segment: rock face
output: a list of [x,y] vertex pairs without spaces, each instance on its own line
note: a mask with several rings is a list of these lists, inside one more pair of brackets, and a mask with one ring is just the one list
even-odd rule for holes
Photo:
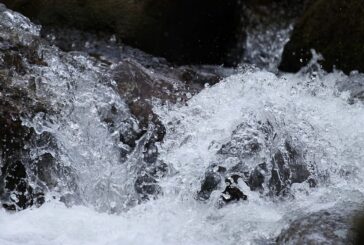
[[347,73],[354,70],[364,71],[364,48],[362,44],[364,41],[364,6],[361,0],[349,0],[345,1],[335,0],[319,0],[315,1],[309,1],[308,7],[303,15],[298,21],[295,26],[291,39],[285,47],[281,63],[279,67],[281,71],[296,72],[309,62],[312,56],[310,50],[313,49],[318,53],[322,54],[324,59],[320,62],[325,70],[331,71],[335,67]]
[[165,57],[170,61],[187,64],[198,63],[234,65],[239,62],[242,49],[241,44],[245,37],[241,27],[241,8],[239,0],[226,1],[216,0],[204,0],[200,1],[188,0],[177,0],[173,1],[159,0],[128,1],[124,0],[97,0],[85,1],[67,0],[62,2],[55,0],[2,0],[8,7],[21,12],[27,16],[45,25],[51,25],[73,27],[89,30],[98,30],[116,33],[122,41],[152,54]]

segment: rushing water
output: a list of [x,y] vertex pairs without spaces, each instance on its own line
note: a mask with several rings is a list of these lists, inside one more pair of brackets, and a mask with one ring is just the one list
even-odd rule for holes
[[[52,133],[58,145],[56,156],[67,167],[71,167],[76,176],[78,206],[67,207],[52,197],[71,190],[66,188],[49,193],[45,204],[39,208],[33,208],[13,214],[0,210],[0,244],[222,244],[268,244],[296,217],[332,207],[345,201],[356,203],[364,201],[364,103],[353,97],[363,91],[364,74],[345,75],[338,71],[328,74],[312,66],[297,74],[276,74],[260,69],[244,66],[234,75],[213,86],[208,86],[184,104],[166,105],[155,104],[154,110],[160,117],[167,131],[164,141],[159,146],[161,159],[170,166],[171,173],[159,181],[164,193],[156,199],[137,205],[127,205],[135,201],[135,195],[131,182],[135,177],[133,166],[141,153],[137,151],[129,156],[127,161],[122,160],[119,152],[122,147],[117,142],[115,131],[108,129],[102,119],[112,106],[117,109],[117,130],[125,126],[130,114],[123,100],[112,88],[113,81],[105,75],[102,66],[85,55],[74,53],[63,54],[55,47],[42,50],[48,67],[33,67],[35,73],[42,74],[42,79],[37,81],[37,97],[48,98],[53,109],[59,112],[50,118],[38,113],[34,118],[24,118],[24,124],[35,128],[39,133],[45,131]],[[307,160],[314,163],[319,185],[315,188],[310,188],[307,183],[292,184],[292,198],[276,199],[244,188],[249,200],[219,208],[217,204],[221,192],[215,190],[207,202],[197,201],[195,196],[207,167],[213,162],[226,161],[221,164],[229,165],[229,159],[222,159],[216,154],[223,144],[231,140],[232,132],[242,123],[253,124],[266,119],[275,122],[276,130],[300,142],[307,150]]]

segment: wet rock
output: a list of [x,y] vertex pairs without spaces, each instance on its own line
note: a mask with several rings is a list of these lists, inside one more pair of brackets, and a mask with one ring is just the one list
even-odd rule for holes
[[332,1],[328,0],[323,0],[319,1],[309,1],[308,7],[303,15],[296,23],[290,40],[285,47],[281,63],[279,69],[283,71],[296,72],[306,65],[312,59],[311,49],[315,50],[323,56],[323,60],[320,63],[324,69],[330,71],[335,67],[347,73],[354,70],[364,71],[364,49],[361,44],[364,40],[364,7],[361,0],[356,0],[344,1],[336,0]]
[[[161,103],[173,103],[177,102],[178,94],[183,95],[178,86],[182,87],[182,84],[178,81],[174,81],[166,78],[161,75],[156,75],[134,60],[126,59],[113,69],[113,75],[116,82],[117,90],[126,101],[130,109],[130,111],[135,117],[138,123],[137,128],[132,135],[121,135],[120,137],[121,141],[129,145],[132,151],[136,145],[135,141],[140,139],[144,135],[148,134],[145,139],[140,153],[143,155],[143,163],[139,163],[149,167],[149,169],[152,169],[151,165],[156,164],[158,159],[159,154],[157,144],[163,140],[165,133],[165,127],[160,121],[158,117],[153,111],[153,100],[159,99]],[[143,191],[142,187],[137,190]],[[153,171],[157,169],[156,165]]]
[[80,51],[85,52],[91,56],[96,58],[107,67],[129,59],[137,63],[152,73],[161,75],[172,80],[178,80],[184,83],[193,91],[199,91],[204,88],[206,83],[212,85],[220,81],[224,78],[234,73],[236,69],[210,65],[192,65],[176,66],[162,58],[153,56],[140,50],[120,43],[115,36],[104,33],[94,33],[72,29],[43,27],[41,31],[42,37],[52,44],[67,52],[74,51]]
[[[5,208],[13,210],[21,210],[33,205],[41,205],[44,201],[44,192],[56,185],[55,177],[59,175],[52,174],[55,170],[54,157],[48,153],[41,153],[51,149],[55,149],[52,139],[47,133],[37,134],[33,129],[22,124],[22,117],[31,115],[45,106],[33,99],[24,91],[12,86],[4,81],[0,86],[0,125],[0,161],[0,200]],[[33,147],[39,152],[30,152]]]
[[290,136],[285,132],[278,130],[278,124],[272,123],[268,120],[264,121],[257,120],[252,122],[239,124],[233,132],[230,141],[224,144],[218,152],[219,160],[223,166],[227,168],[226,174],[236,174],[242,177],[245,182],[252,191],[258,191],[270,195],[285,196],[289,194],[290,186],[294,183],[308,182],[311,187],[316,186],[315,168],[313,163],[306,160],[306,155],[304,147],[300,142],[294,142]]
[[126,100],[129,105],[131,111],[143,125],[145,127],[150,117],[155,121],[157,120],[152,110],[152,98],[159,99],[161,103],[165,103],[170,102],[174,103],[178,100],[176,99],[186,97],[183,93],[188,91],[181,82],[175,79],[168,78],[162,74],[155,74],[151,69],[150,71],[134,60],[130,59],[125,59],[112,70],[113,77],[117,84],[117,89],[119,92]]
[[256,122],[256,124],[247,123],[243,123],[237,126],[237,127],[232,133],[231,140],[222,146],[218,153],[218,154],[227,156],[232,157],[236,157],[240,159],[244,159],[248,158],[253,157],[259,152],[263,149],[265,141],[268,141],[270,136],[271,138],[272,136],[273,129],[268,120],[268,123]]
[[162,192],[161,188],[158,184],[155,178],[147,175],[145,174],[146,175],[142,175],[138,176],[136,180],[134,185],[135,189],[140,195],[141,200],[149,200],[151,197],[155,197]]
[[121,135],[121,141],[132,147],[135,147],[135,141],[148,131],[152,129],[152,133],[145,145],[143,151],[144,161],[151,163],[157,161],[158,155],[158,147],[155,145],[163,140],[165,133],[165,127],[160,121],[158,117],[153,111],[153,103],[157,102],[163,104],[183,103],[191,96],[196,93],[204,87],[202,84],[190,88],[188,82],[193,83],[194,78],[190,77],[192,80],[186,81],[180,80],[187,71],[192,71],[192,68],[184,67],[174,69],[162,64],[150,64],[149,69],[145,67],[134,59],[126,58],[112,69],[113,78],[116,82],[116,88],[120,95],[126,100],[131,112],[138,122],[138,129],[133,129],[134,133],[130,135]]
[[53,154],[57,151],[57,145],[52,135],[46,132],[37,132],[35,127],[30,126],[26,121],[36,117],[46,117],[54,113],[48,102],[36,94],[36,74],[35,69],[41,67],[48,67],[39,51],[44,42],[38,37],[39,29],[22,16],[10,11],[0,4],[0,126],[0,201],[2,206],[11,210],[21,210],[34,205],[41,205],[44,201],[44,193],[58,185],[57,179],[61,179],[61,172],[66,172],[65,170],[60,171]]
[[253,191],[259,190],[262,191],[264,187],[263,186],[264,182],[265,184],[265,179],[267,175],[268,172],[267,165],[266,163],[261,163],[263,164],[260,164],[256,167],[254,169],[250,174],[249,178],[248,185],[251,189]]
[[171,1],[159,0],[136,1],[114,0],[100,1],[96,0],[88,1],[78,1],[70,0],[59,2],[60,1],[28,0],[24,1],[2,0],[8,7],[21,12],[32,19],[37,20],[44,25],[74,27],[87,30],[95,30],[113,32],[126,43],[158,56],[162,56],[173,62],[188,64],[193,63],[202,64],[200,63],[234,65],[239,62],[242,51],[241,43],[245,36],[242,29],[240,0],[231,1],[207,0],[200,1],[186,0]]
[[210,197],[211,193],[219,188],[221,184],[223,177],[222,177],[226,170],[227,169],[218,166],[210,168],[207,172],[206,171],[203,181],[202,179],[201,187],[197,194],[197,198],[200,200],[208,200]]
[[269,186],[272,192],[276,194],[276,195],[283,194],[283,195],[287,193],[287,189],[291,184],[296,183],[301,183],[307,180],[311,174],[309,170],[310,166],[303,161],[302,153],[298,153],[298,149],[294,148],[288,141],[286,141],[283,149],[276,152],[272,159],[272,163],[271,178],[269,181]]
[[[135,189],[141,200],[148,200],[154,192],[154,197],[162,192],[158,187],[158,180],[169,172],[169,167],[158,159],[159,155],[158,145],[163,141],[165,134],[165,128],[157,116],[153,111],[153,103],[167,104],[184,103],[194,94],[201,90],[204,86],[203,77],[208,76],[204,83],[212,82],[208,79],[214,79],[214,83],[218,81],[217,75],[213,75],[212,68],[190,67],[170,67],[167,63],[159,62],[147,62],[136,54],[135,59],[129,58],[125,58],[114,67],[112,69],[113,78],[116,82],[116,88],[120,95],[124,98],[137,122],[137,128],[120,134],[120,140],[131,148],[125,153],[128,154],[132,151],[139,151],[143,158],[138,161],[138,172],[148,174],[148,182],[144,184],[150,187],[150,181],[154,178],[153,190],[142,188],[145,178],[139,179],[135,185]],[[212,176],[208,176],[202,188],[198,195],[200,199],[207,200],[213,189]],[[198,83],[196,80],[201,79]]]
[[238,175],[233,175],[228,178],[225,179],[226,187],[224,191],[222,193],[221,198],[225,203],[229,203],[233,201],[246,200],[247,200],[247,196],[241,191],[237,185],[238,183],[239,178],[242,178]]
[[[34,204],[41,204],[43,201],[43,193],[37,191],[30,185],[29,178],[26,168],[30,163],[29,154],[29,151],[23,148],[35,132],[30,129],[23,126],[20,119],[20,113],[16,107],[9,105],[15,101],[8,102],[9,98],[6,99],[2,96],[0,96],[0,154],[0,200],[4,208],[12,210],[20,210],[25,208]],[[6,90],[0,88],[1,94]]]
[[57,178],[57,174],[54,167],[56,166],[55,158],[49,153],[46,153],[36,158],[34,162],[34,165],[36,169],[34,169],[35,174],[39,179],[47,188],[52,189],[56,187],[58,183]]
[[354,225],[353,227],[356,234],[354,236],[354,245],[357,245],[364,244],[364,216],[362,213],[357,219],[356,217],[354,221]]
[[287,229],[283,230],[276,240],[277,244],[355,244],[354,239],[356,232],[357,232],[353,226],[353,220],[358,211],[358,206],[354,206],[350,203],[346,203],[345,206],[340,205],[330,209],[308,214],[292,222]]
[[243,180],[242,176],[235,174],[228,174],[226,168],[221,166],[216,165],[212,165],[206,172],[201,184],[200,190],[197,193],[197,199],[204,201],[209,199],[213,191],[217,190],[222,189],[222,182],[225,178],[225,189],[221,191],[222,195],[221,194],[221,199],[224,203],[228,203],[232,201],[246,200],[247,196],[242,192],[238,185],[239,178]]

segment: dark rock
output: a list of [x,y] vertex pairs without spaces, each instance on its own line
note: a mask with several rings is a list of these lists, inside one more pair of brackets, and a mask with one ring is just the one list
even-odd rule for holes
[[226,187],[224,191],[222,192],[221,199],[226,203],[228,203],[234,201],[239,201],[240,199],[245,200],[247,200],[247,196],[241,191],[237,185],[238,183],[238,181],[241,177],[238,175],[233,175],[228,178],[225,179]]
[[330,71],[335,67],[342,70],[346,73],[355,70],[364,71],[364,48],[362,44],[364,41],[364,6],[361,0],[348,0],[344,1],[338,0],[318,0],[316,1],[309,1],[308,7],[303,15],[297,22],[290,40],[285,47],[281,63],[279,69],[283,71],[296,72],[306,65],[312,59],[311,48],[323,55],[323,59],[320,63],[324,69]]
[[354,220],[354,227],[353,227],[356,234],[354,236],[354,245],[359,245],[364,244],[364,215],[362,214]]
[[[130,130],[120,135],[120,140],[130,146],[129,153],[136,148],[136,141],[144,137],[139,143],[141,146],[139,147],[143,158],[139,163],[139,172],[146,171],[151,174],[148,177],[150,181],[153,177],[155,181],[159,177],[154,175],[162,171],[167,172],[167,166],[161,167],[158,160],[159,153],[157,144],[163,140],[165,133],[165,128],[157,116],[153,111],[153,100],[158,99],[163,103],[176,103],[179,95],[183,96],[182,91],[183,85],[180,81],[169,79],[161,75],[155,74],[134,60],[129,59],[125,59],[114,68],[112,72],[117,85],[117,90],[121,96],[125,99],[133,116],[137,119],[139,129],[131,131]],[[138,180],[141,183],[136,183],[136,190],[142,197],[142,199],[146,199],[145,196],[150,194],[149,189],[139,187],[145,183]],[[154,193],[159,194],[159,190]],[[152,184],[157,186],[157,183]]]
[[41,205],[44,201],[44,193],[57,185],[55,176],[59,177],[58,167],[54,158],[49,152],[55,152],[57,146],[52,136],[46,132],[36,132],[36,129],[28,125],[23,121],[33,118],[37,115],[45,117],[54,112],[46,101],[40,95],[38,98],[35,93],[35,78],[32,73],[34,67],[42,67],[47,66],[39,50],[43,42],[36,34],[37,30],[28,20],[8,10],[0,3],[0,124],[0,202],[4,208],[12,210],[21,210],[34,205]]
[[232,201],[239,201],[240,199],[245,200],[247,200],[247,196],[237,187],[233,186],[227,186],[223,192],[222,191],[223,195],[221,197],[224,202],[228,203]]
[[157,0],[136,1],[114,0],[100,1],[96,0],[88,1],[80,1],[68,0],[60,2],[53,0],[2,0],[8,7],[21,12],[32,19],[37,20],[44,25],[72,27],[88,30],[115,32],[126,43],[156,55],[165,57],[171,61],[184,64],[193,63],[202,64],[200,63],[234,65],[239,62],[242,51],[241,43],[245,36],[242,30],[241,6],[239,0],[228,1],[210,0],[195,1],[191,0],[179,0],[175,1]]
[[[34,133],[31,129],[23,126],[20,119],[20,113],[16,107],[10,105],[9,100],[0,96],[0,148],[0,200],[3,204],[4,208],[12,210],[20,210],[35,204],[41,204],[43,201],[43,193],[37,191],[29,184],[29,176],[26,170],[26,167],[29,163],[29,158],[25,157],[30,153],[24,149],[26,142],[28,142]],[[4,92],[0,84],[0,93]]]
[[354,219],[358,212],[358,207],[353,206],[350,202],[344,205],[340,205],[330,209],[316,212],[317,213],[311,213],[297,219],[291,223],[287,229],[283,230],[276,240],[277,244],[346,244],[354,244],[354,238],[357,231],[353,226]]
[[45,154],[40,156],[35,159],[34,164],[36,167],[35,172],[39,179],[41,181],[49,188],[51,189],[57,186],[57,179],[56,181],[57,174],[55,171],[54,166],[56,165],[54,157],[49,153],[45,153]]
[[[117,66],[112,71],[114,80],[117,82],[117,89],[122,96],[124,97],[128,104],[132,113],[134,114],[141,124],[141,128],[147,128],[148,121],[152,121],[158,126],[158,119],[152,110],[152,98],[158,99],[163,103],[170,102],[175,103],[179,97],[183,97],[186,95],[183,94],[186,90],[180,81],[171,79],[162,75],[153,74],[153,71],[147,69],[137,62],[131,59],[125,59]],[[164,135],[160,127],[160,136]]]
[[208,170],[210,171],[207,171],[203,180],[201,184],[201,187],[198,193],[197,194],[198,199],[202,200],[206,200],[210,198],[211,193],[219,188],[222,181],[222,178],[221,174],[212,170]]
[[266,162],[261,164],[259,164],[250,174],[249,178],[248,185],[251,189],[253,191],[259,190],[263,190],[263,185],[265,181],[266,176],[268,171]]
[[152,132],[149,139],[145,144],[143,149],[144,161],[150,163],[156,162],[158,157],[158,147],[155,145],[163,140],[165,133],[165,127],[160,121],[158,117],[153,111],[153,101],[158,100],[161,104],[176,103],[183,103],[191,96],[201,89],[204,86],[190,88],[182,81],[178,79],[183,75],[185,69],[193,69],[184,67],[174,69],[167,66],[161,67],[154,66],[148,69],[135,60],[129,58],[122,61],[112,70],[113,77],[116,82],[117,90],[122,97],[126,100],[131,112],[138,121],[138,130],[132,129],[119,136],[121,141],[131,147],[131,151],[135,146],[135,141],[148,131]]
[[305,163],[302,154],[287,141],[286,141],[284,145],[284,149],[278,150],[275,154],[272,159],[272,165],[271,178],[269,182],[269,186],[273,193],[277,195],[287,193],[287,187],[294,183],[301,183],[307,180],[311,174],[309,170],[310,165],[309,167],[308,163]]
[[237,185],[238,184],[238,180],[243,178],[237,174],[233,174],[227,175],[227,168],[220,166],[212,165],[206,172],[201,184],[200,190],[197,193],[197,198],[202,201],[208,200],[210,197],[213,191],[221,189],[222,185],[222,181],[225,177],[225,181],[226,187],[222,192],[221,199],[224,203],[228,203],[232,201],[246,200],[247,196],[241,191]]
[[189,87],[191,91],[199,91],[205,87],[205,84],[213,85],[235,72],[234,68],[227,68],[219,66],[209,65],[194,65],[176,66],[170,63],[163,58],[155,57],[142,51],[132,47],[118,43],[116,38],[105,33],[94,33],[72,29],[43,27],[41,34],[49,42],[67,52],[72,51],[80,51],[85,52],[91,56],[96,58],[106,66],[130,60],[148,70],[156,75],[159,74],[166,78],[183,82]]

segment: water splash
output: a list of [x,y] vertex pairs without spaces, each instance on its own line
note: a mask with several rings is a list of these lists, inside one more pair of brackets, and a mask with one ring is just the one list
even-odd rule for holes
[[[32,209],[12,215],[0,209],[0,240],[2,244],[118,244],[122,243],[133,244],[255,244],[272,242],[286,225],[296,217],[333,207],[344,200],[355,203],[364,201],[363,167],[364,161],[364,105],[359,96],[362,90],[362,74],[345,75],[337,71],[327,74],[316,68],[295,75],[283,74],[279,75],[253,68],[242,68],[238,73],[211,87],[207,86],[202,92],[194,96],[184,105],[156,105],[154,110],[161,118],[167,130],[165,140],[160,146],[160,158],[173,168],[172,174],[160,182],[164,194],[157,199],[144,203],[118,215],[99,213],[93,210],[112,212],[124,210],[136,198],[132,182],[137,172],[135,168],[141,152],[135,150],[126,161],[119,155],[123,147],[118,140],[119,130],[127,130],[134,125],[129,123],[131,116],[123,100],[112,88],[113,81],[105,74],[104,67],[85,54],[75,52],[64,53],[53,47],[40,45],[39,50],[48,66],[30,65],[35,78],[22,77],[14,81],[16,86],[35,87],[35,97],[47,101],[50,108],[49,113],[38,113],[32,117],[24,117],[22,122],[39,133],[48,132],[55,137],[57,146],[52,153],[66,167],[71,168],[76,186],[73,192],[65,187],[54,191],[53,195],[70,193],[83,205],[66,208],[59,202],[50,200],[39,209]],[[234,130],[243,123],[252,124],[267,118],[274,122],[277,129],[302,142],[308,153],[308,160],[316,163],[318,182],[317,188],[310,188],[307,183],[295,183],[291,188],[294,198],[279,200],[245,189],[250,201],[233,204],[220,209],[216,205],[221,192],[215,191],[207,202],[196,201],[195,196],[207,167],[214,161],[227,161],[216,154],[223,144],[231,140]],[[111,111],[116,111],[115,120],[118,124],[110,130],[104,120]],[[37,27],[30,25],[30,35],[37,36]],[[30,21],[21,19],[25,24]]]

